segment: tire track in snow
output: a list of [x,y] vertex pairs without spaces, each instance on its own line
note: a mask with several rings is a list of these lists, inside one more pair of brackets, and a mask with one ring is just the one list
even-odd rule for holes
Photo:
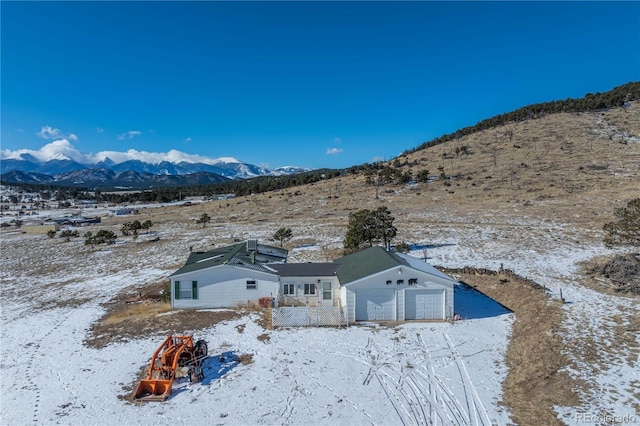
[[453,399],[448,396],[439,401],[437,386],[445,387],[443,383],[435,379],[435,374],[430,374],[433,370],[432,361],[426,344],[420,338],[418,333],[418,340],[414,343],[418,348],[397,341],[393,350],[381,362],[380,349],[371,338],[367,345],[370,349],[365,356],[370,356],[370,369],[362,385],[368,385],[371,381],[375,377],[390,401],[401,423],[405,425],[467,424],[462,417]]
[[[435,371],[433,360],[432,356],[427,344],[420,333],[417,333],[417,341],[423,349],[427,357],[427,365],[420,365],[421,369],[416,373],[426,379],[430,386],[432,409],[430,417],[433,425],[437,424],[438,416],[443,422],[445,416],[450,420],[452,424],[464,425],[469,423],[469,417],[463,408],[461,403]],[[440,406],[450,411],[451,415],[441,413],[439,409]],[[426,372],[426,376],[422,371]]]
[[484,425],[491,426],[491,421],[487,412],[479,397],[476,389],[471,380],[461,355],[459,354],[449,336],[445,333],[442,333],[453,355],[459,371],[470,411],[469,410],[469,415],[473,414],[473,419],[470,419],[470,424]]

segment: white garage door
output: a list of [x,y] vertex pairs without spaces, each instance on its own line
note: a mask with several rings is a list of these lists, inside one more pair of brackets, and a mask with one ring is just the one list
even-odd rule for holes
[[392,320],[396,320],[395,311],[395,290],[384,289],[382,290],[356,290],[356,321],[377,320],[377,321]]
[[405,295],[405,319],[409,320],[440,319],[444,318],[443,310],[444,308],[444,292],[441,290],[406,290]]

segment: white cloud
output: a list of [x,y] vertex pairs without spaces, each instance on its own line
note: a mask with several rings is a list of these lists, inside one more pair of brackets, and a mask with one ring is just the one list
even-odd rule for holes
[[192,138],[191,137],[187,137],[185,140],[186,143],[188,143],[192,141]]
[[133,131],[128,131],[119,135],[117,138],[118,138],[118,140],[132,139],[135,136],[137,136],[141,134],[141,132],[136,130],[131,130]]
[[326,150],[326,154],[329,155],[333,155],[338,154],[343,152],[343,150],[339,148],[335,148],[335,147],[333,148],[327,148]]
[[42,126],[41,131],[35,134],[44,139],[58,139],[63,138],[63,136],[62,132],[58,129],[47,125],[48,126]]
[[158,164],[163,161],[167,161],[175,163],[183,162],[192,163],[201,163],[213,165],[223,162],[238,162],[240,161],[232,157],[213,158],[197,155],[192,155],[176,150],[172,150],[166,153],[139,151],[134,149],[130,149],[124,152],[116,151],[101,151],[96,154],[88,153],[82,153],[75,148],[68,139],[60,139],[47,144],[38,150],[22,149],[13,151],[11,150],[0,150],[0,159],[20,159],[22,154],[28,154],[36,158],[38,161],[43,162],[55,159],[70,159],[81,164],[94,164],[109,158],[116,164],[131,160],[139,160],[145,162]]
[[44,139],[57,141],[60,140],[65,140],[78,141],[79,139],[77,135],[73,133],[69,133],[68,135],[64,134],[60,129],[52,127],[48,125],[46,126],[42,126],[40,131],[35,134]]
[[16,151],[6,150],[0,151],[0,158],[5,159],[11,159],[9,158],[19,159],[21,154],[27,154],[31,155],[40,161],[46,161],[56,159],[70,159],[79,162],[85,162],[86,158],[86,155],[81,153],[66,139],[61,139],[48,143],[38,150],[21,149]]

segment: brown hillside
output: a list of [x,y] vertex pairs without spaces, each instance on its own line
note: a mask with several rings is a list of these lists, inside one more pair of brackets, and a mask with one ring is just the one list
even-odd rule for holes
[[[411,243],[417,236],[412,232],[413,222],[419,218],[420,225],[443,223],[453,221],[475,223],[500,221],[499,216],[545,218],[550,221],[574,224],[598,232],[604,223],[611,220],[613,209],[640,195],[640,103],[634,102],[627,108],[616,108],[598,113],[554,114],[485,131],[399,157],[400,169],[415,174],[426,168],[431,176],[439,175],[438,167],[443,166],[448,179],[410,186],[391,184],[378,187],[366,184],[364,174],[344,176],[304,186],[181,208],[153,209],[153,222],[166,220],[192,223],[203,212],[210,214],[214,220],[203,233],[224,239],[231,236],[224,224],[246,227],[245,236],[270,237],[276,226],[291,226],[295,237],[289,245],[318,242],[323,245],[328,237],[336,241],[330,248],[335,251],[344,235],[350,211],[387,204],[395,217],[399,233],[397,240]],[[460,149],[467,152],[456,156]]]

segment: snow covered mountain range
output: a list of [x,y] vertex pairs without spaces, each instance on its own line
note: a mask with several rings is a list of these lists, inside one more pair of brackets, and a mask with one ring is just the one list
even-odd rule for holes
[[261,176],[276,176],[294,174],[310,170],[304,168],[292,166],[269,168],[248,164],[231,157],[215,159],[172,151],[166,154],[141,152],[133,150],[125,152],[103,152],[93,155],[80,153],[66,140],[51,142],[37,151],[28,150],[0,151],[0,174],[3,182],[44,183],[54,183],[93,186],[107,181],[120,180],[136,182],[138,186],[149,180],[149,185],[168,184],[193,184],[218,182],[230,179],[244,179]]

